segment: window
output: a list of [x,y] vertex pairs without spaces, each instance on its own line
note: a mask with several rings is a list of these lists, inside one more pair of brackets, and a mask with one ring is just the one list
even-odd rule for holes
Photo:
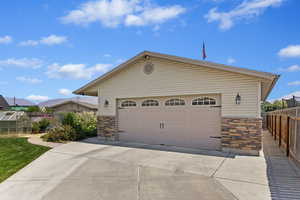
[[206,97],[202,97],[204,98],[199,98],[195,99],[192,101],[192,105],[214,105],[216,104],[216,100],[212,98]]
[[122,102],[121,106],[124,107],[135,107],[136,106],[136,102],[132,101],[126,101]]
[[146,100],[142,102],[142,107],[159,106],[159,102],[156,100]]
[[167,100],[165,103],[166,106],[178,106],[185,105],[185,101],[181,99],[169,99],[171,100]]

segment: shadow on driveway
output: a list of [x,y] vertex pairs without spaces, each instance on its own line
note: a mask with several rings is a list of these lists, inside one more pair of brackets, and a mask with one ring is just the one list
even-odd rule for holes
[[235,158],[236,154],[219,151],[208,150],[202,149],[193,149],[189,148],[179,147],[168,145],[155,145],[139,143],[130,142],[110,141],[106,141],[100,140],[96,137],[92,137],[94,138],[89,138],[81,141],[79,142],[94,144],[98,144],[114,146],[123,147],[133,148],[142,149],[154,150],[170,152],[185,153],[189,154],[204,155],[218,157],[231,158]]

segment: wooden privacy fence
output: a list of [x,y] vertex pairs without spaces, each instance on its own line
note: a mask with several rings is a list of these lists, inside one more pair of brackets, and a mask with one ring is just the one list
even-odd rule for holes
[[290,108],[286,109],[278,110],[266,113],[265,119],[266,127],[270,132],[275,140],[277,141],[279,147],[285,151],[286,155],[291,157],[300,163],[300,107]]

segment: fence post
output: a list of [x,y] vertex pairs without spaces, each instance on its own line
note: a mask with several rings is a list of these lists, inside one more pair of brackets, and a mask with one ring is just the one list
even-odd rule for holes
[[298,127],[298,119],[297,121],[298,115],[298,108],[296,108],[296,114],[294,122],[295,123],[294,132],[294,147],[293,148],[295,152],[293,153],[296,153],[297,149],[296,151],[297,147],[297,141],[298,129],[297,131]]
[[272,115],[272,135],[274,139],[274,126],[275,124],[274,119],[274,115]]
[[265,121],[266,119],[265,123],[266,121],[266,128],[268,131],[268,115],[266,113]]
[[279,148],[281,145],[281,133],[282,135],[281,130],[282,117],[280,114],[279,119]]
[[275,123],[274,128],[275,126],[274,133],[274,140],[276,141],[277,127],[277,115],[275,115]]
[[270,115],[268,115],[268,130],[270,133]]
[[289,148],[290,140],[289,142],[290,139],[290,134],[289,133],[290,129],[290,125],[289,127],[290,123],[290,118],[288,115],[287,120],[287,135],[286,150],[286,155],[288,158],[289,154]]
[[270,130],[272,137],[273,135],[273,115],[271,115],[271,132]]

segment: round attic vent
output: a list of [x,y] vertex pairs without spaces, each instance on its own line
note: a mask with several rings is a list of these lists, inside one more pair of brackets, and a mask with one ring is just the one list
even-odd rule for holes
[[152,73],[154,69],[154,64],[150,62],[147,62],[144,66],[144,73],[148,75]]

